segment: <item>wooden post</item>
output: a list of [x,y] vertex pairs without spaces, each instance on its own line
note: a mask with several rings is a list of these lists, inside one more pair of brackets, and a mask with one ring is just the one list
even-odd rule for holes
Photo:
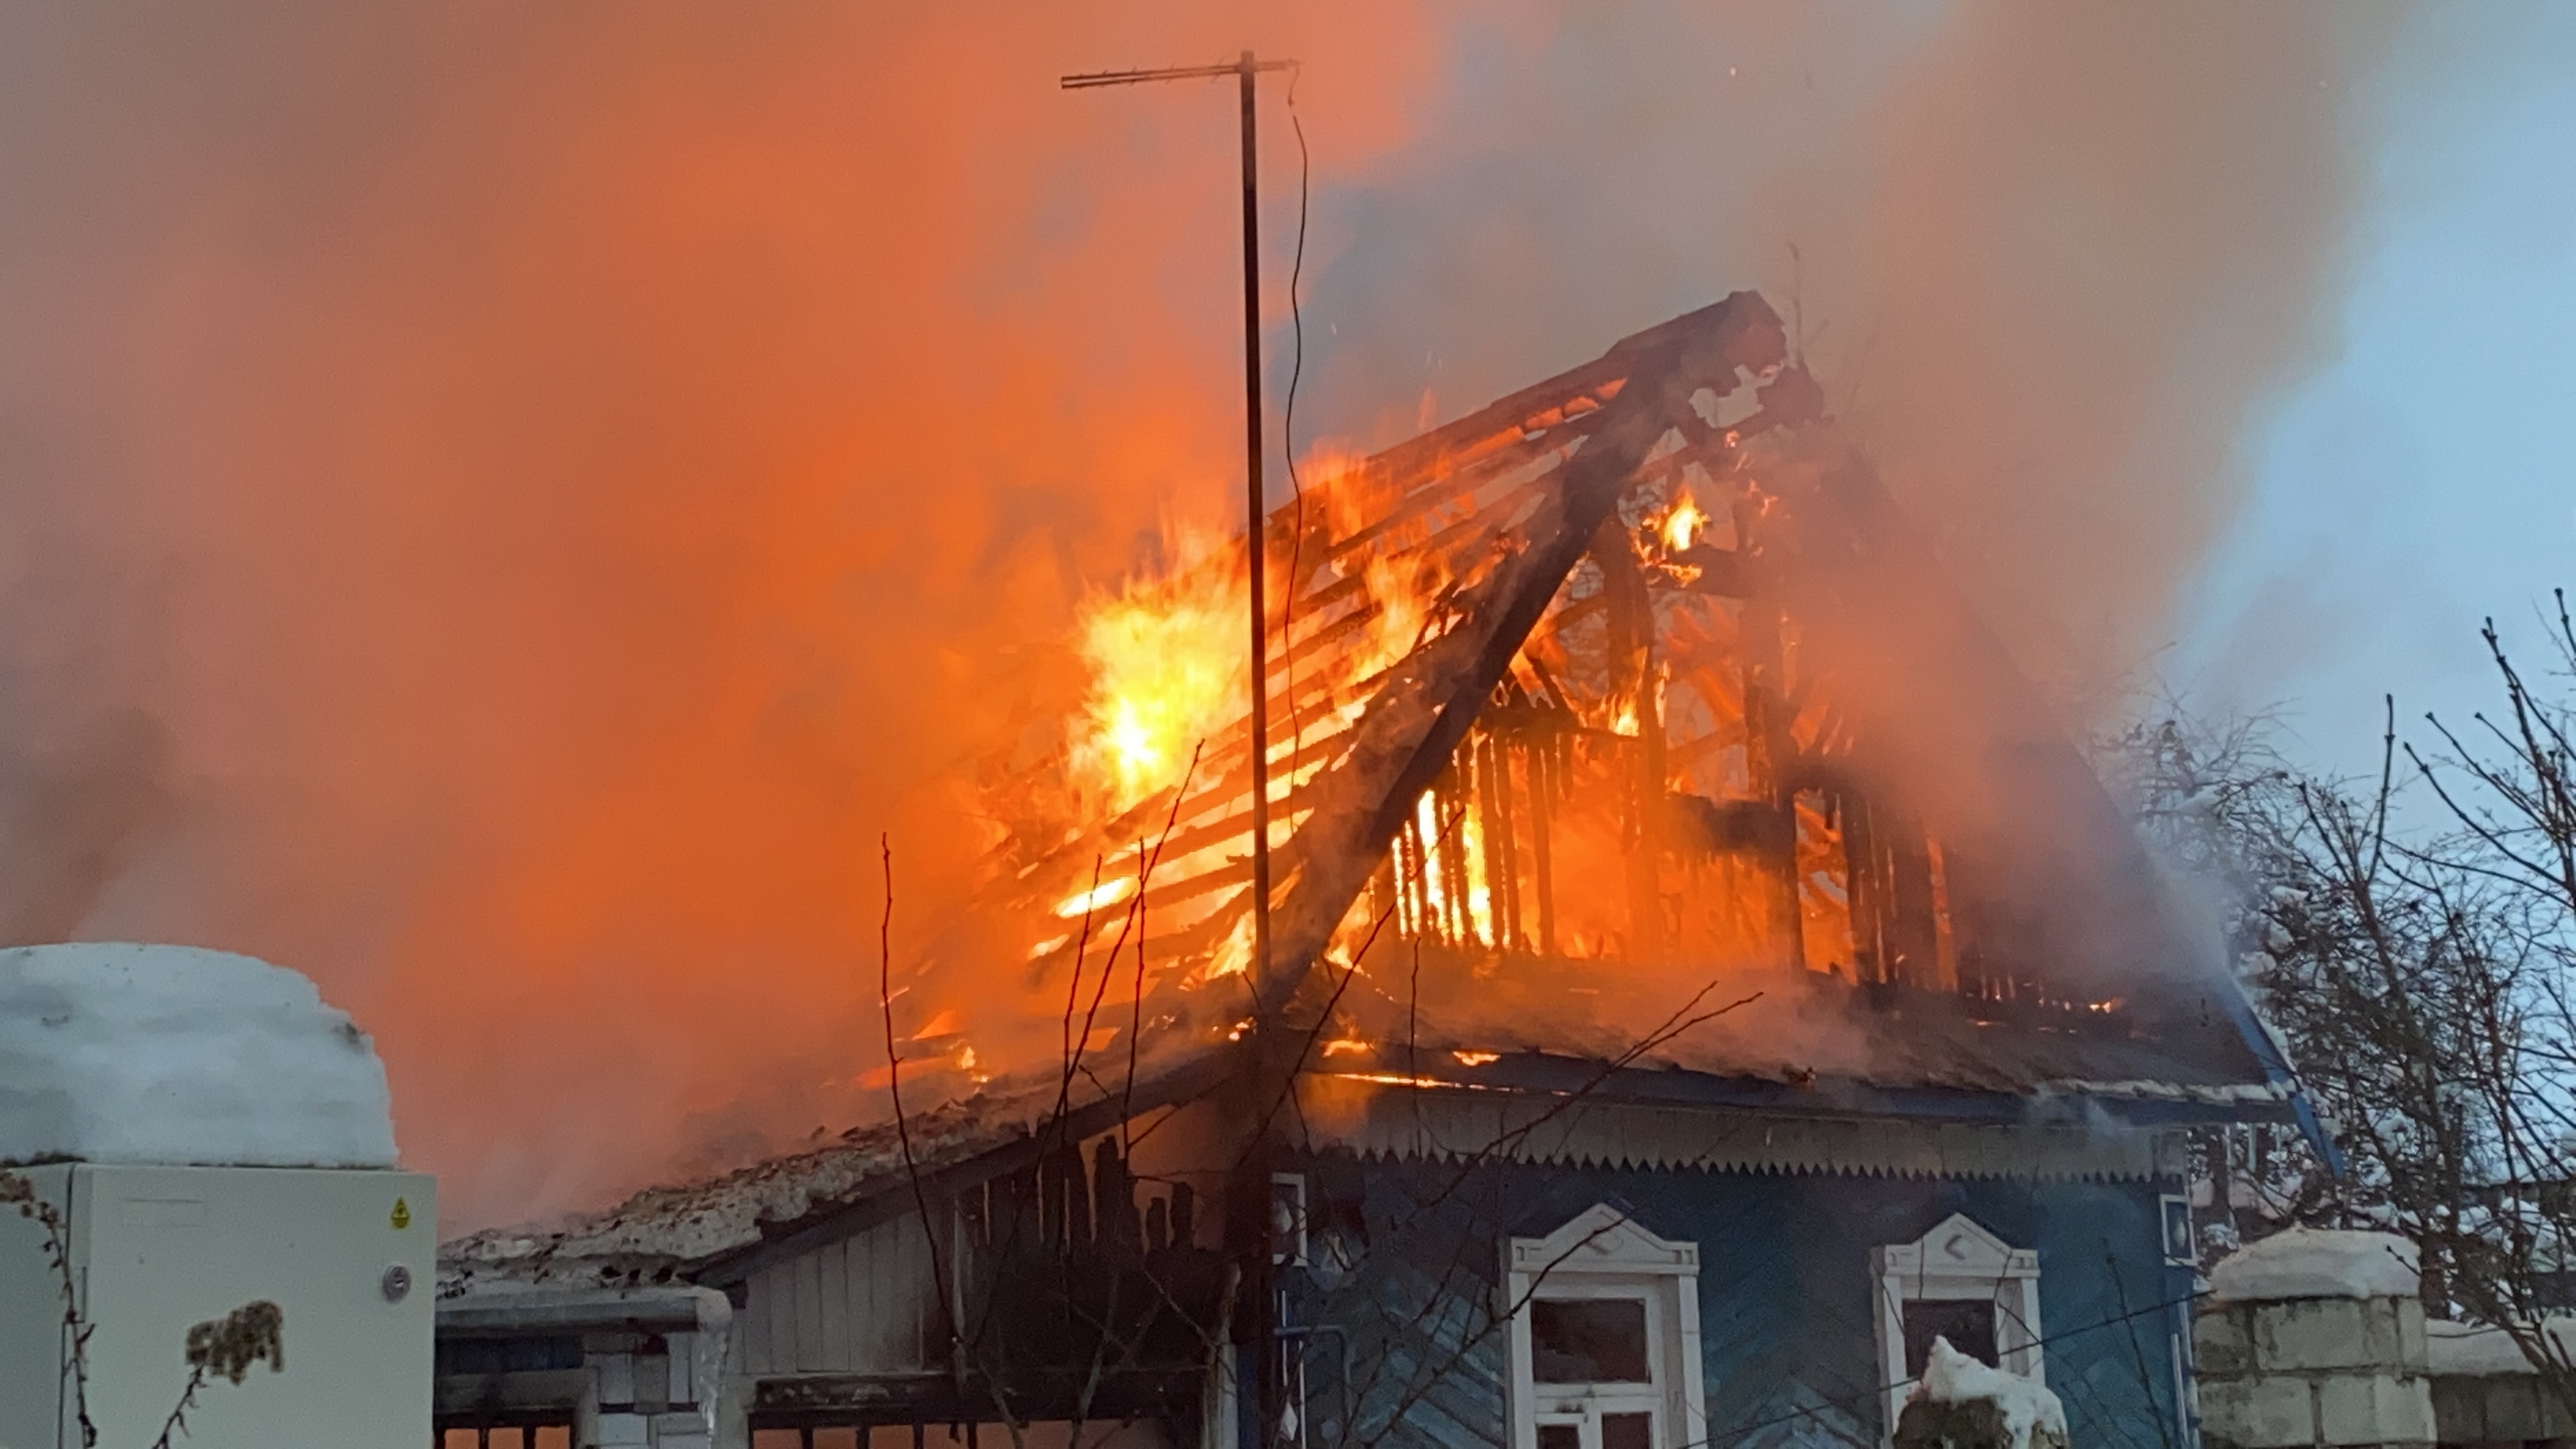
[[[1781,612],[1777,602],[1758,592],[1745,603],[1740,625],[1749,784],[1754,795],[1768,803],[1772,816],[1769,839],[1759,856],[1770,884],[1771,926],[1784,968],[1803,969],[1805,963],[1797,849],[1794,749],[1786,707]],[[1739,552],[1755,555],[1758,511],[1748,495],[1738,500],[1735,510]]]
[[1652,603],[1628,533],[1614,512],[1597,530],[1590,553],[1602,572],[1612,697],[1630,699],[1637,731],[1634,745],[1625,747],[1620,794],[1625,803],[1622,839],[1630,923],[1629,949],[1633,959],[1654,962],[1664,955],[1660,888],[1664,755],[1660,714],[1654,694],[1654,621]]
[[1552,728],[1534,736],[1527,753],[1533,815],[1533,862],[1538,922],[1538,943],[1541,954],[1554,956],[1558,951],[1552,875],[1551,825],[1557,776],[1555,758],[1562,732]]

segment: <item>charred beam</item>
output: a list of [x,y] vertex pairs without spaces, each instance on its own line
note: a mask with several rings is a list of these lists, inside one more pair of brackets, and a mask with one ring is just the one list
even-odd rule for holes
[[1341,799],[1321,806],[1300,833],[1299,848],[1307,868],[1278,918],[1276,966],[1259,991],[1264,1014],[1275,1014],[1293,993],[1418,798],[1438,778],[1527,635],[1613,508],[1620,489],[1705,381],[1777,365],[1786,349],[1779,319],[1758,297],[1743,293],[1623,343],[1608,356],[1627,360],[1627,380],[1585,444],[1561,470],[1515,553],[1494,567],[1459,626],[1398,668],[1362,718],[1351,755],[1331,773]]

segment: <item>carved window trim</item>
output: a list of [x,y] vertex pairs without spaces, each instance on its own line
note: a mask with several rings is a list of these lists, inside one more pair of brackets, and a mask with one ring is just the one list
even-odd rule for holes
[[[1577,1425],[1584,1449],[1600,1449],[1602,1415],[1652,1410],[1657,1426],[1655,1449],[1690,1449],[1707,1441],[1706,1398],[1700,1343],[1697,1244],[1661,1239],[1606,1202],[1588,1209],[1545,1237],[1508,1239],[1505,1249],[1502,1311],[1508,1315],[1507,1409],[1514,1449],[1538,1449],[1540,1423]],[[1651,1384],[1537,1384],[1528,1305],[1537,1300],[1626,1298],[1645,1302]]]
[[1913,1380],[1905,1364],[1904,1309],[1908,1302],[1941,1301],[1992,1302],[1993,1308],[1998,1367],[2044,1384],[2039,1292],[2040,1266],[2036,1250],[2014,1247],[1963,1213],[1950,1216],[1914,1242],[1873,1248],[1871,1267],[1877,1291],[1877,1336],[1885,1399],[1881,1442],[1888,1442]]

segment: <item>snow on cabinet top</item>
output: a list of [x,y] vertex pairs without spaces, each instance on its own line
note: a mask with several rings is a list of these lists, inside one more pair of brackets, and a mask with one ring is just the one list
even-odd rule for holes
[[2293,1228],[2257,1241],[2215,1265],[2210,1272],[2213,1298],[2219,1301],[2273,1301],[2308,1298],[2412,1297],[2418,1291],[2417,1247],[2410,1240],[2387,1233]]
[[368,1036],[301,974],[247,956],[182,946],[83,943],[0,949],[0,1164],[56,1160],[187,1165],[391,1167],[396,1159],[387,1076]]

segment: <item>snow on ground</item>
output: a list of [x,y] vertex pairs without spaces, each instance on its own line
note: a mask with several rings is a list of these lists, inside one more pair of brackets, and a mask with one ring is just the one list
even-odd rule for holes
[[396,1161],[387,1078],[369,1038],[302,974],[245,956],[182,946],[86,943],[0,949],[0,1163],[72,1159],[98,1162],[280,1166],[391,1167]]
[[1909,1401],[1959,1406],[1987,1400],[1997,1408],[2010,1449],[2030,1449],[2035,1430],[2044,1431],[2050,1442],[2061,1445],[2068,1441],[2062,1403],[2052,1391],[2028,1378],[1991,1367],[1953,1348],[1945,1338],[1936,1337],[1928,1352],[1925,1373],[1909,1396]]
[[2293,1228],[2260,1240],[2221,1261],[2211,1271],[2212,1297],[2218,1301],[2268,1301],[2305,1298],[2412,1297],[2418,1290],[2417,1249],[2408,1239],[2386,1233]]

